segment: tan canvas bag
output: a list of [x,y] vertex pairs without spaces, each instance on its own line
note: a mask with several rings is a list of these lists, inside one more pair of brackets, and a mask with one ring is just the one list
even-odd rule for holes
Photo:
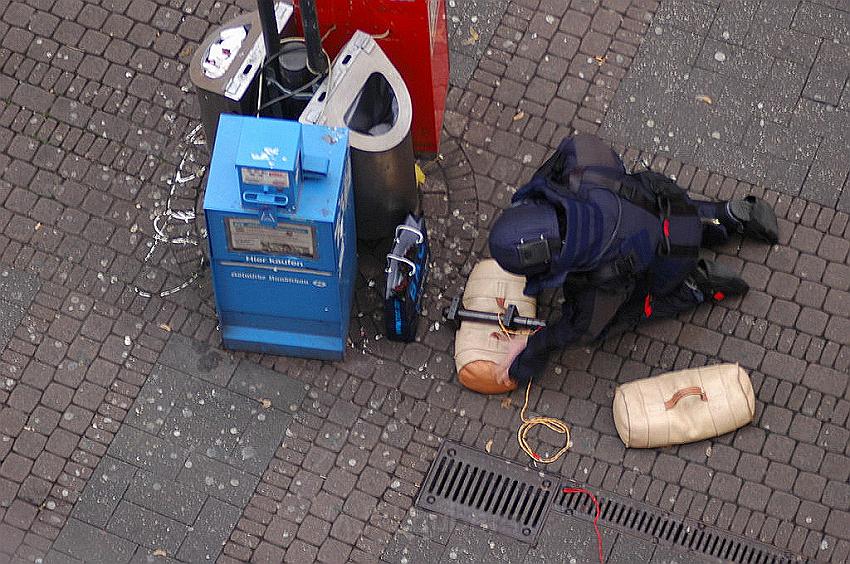
[[725,434],[751,422],[754,416],[755,406],[754,392],[748,375],[738,364],[721,364],[666,373],[655,377],[638,380],[618,386],[614,397],[613,410],[615,424],[620,437],[627,447],[648,448],[688,443]]
[[[516,385],[504,386],[496,382],[496,368],[508,355],[509,341],[497,325],[480,322],[463,321],[457,331],[455,343],[455,360],[459,381],[466,387],[479,393],[490,394],[504,393],[515,389]],[[519,316],[532,317],[536,316],[536,298],[523,295],[525,278],[504,271],[493,259],[487,259],[478,263],[470,273],[462,300],[464,308],[501,314],[509,304],[516,304]],[[526,336],[516,335],[514,339],[528,340]]]

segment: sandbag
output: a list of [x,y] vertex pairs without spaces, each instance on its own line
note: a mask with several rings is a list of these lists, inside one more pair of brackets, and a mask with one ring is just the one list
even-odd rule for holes
[[613,406],[614,421],[618,434],[627,447],[648,448],[688,443],[722,435],[750,423],[754,417],[755,401],[752,385],[748,374],[737,364],[721,364],[672,372],[623,384],[616,389]]
[[[499,364],[505,361],[510,345],[509,339],[496,324],[467,321],[463,321],[456,334],[455,347],[455,360],[459,381],[466,387],[482,394],[497,394],[509,392],[517,387],[513,382],[507,386],[497,382],[496,373]],[[491,258],[478,263],[470,273],[462,301],[464,308],[474,310],[496,313],[504,312],[506,305],[516,304],[519,316],[532,317],[536,316],[536,298],[523,295],[526,279],[505,271]],[[513,335],[514,339],[528,340],[526,335]]]

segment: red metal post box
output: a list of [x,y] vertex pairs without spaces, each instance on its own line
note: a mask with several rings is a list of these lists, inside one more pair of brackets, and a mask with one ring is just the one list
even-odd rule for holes
[[[448,49],[445,0],[316,0],[320,32],[325,36],[323,47],[333,59],[357,29],[375,36],[379,44],[403,78],[411,96],[413,111],[412,136],[415,152],[435,155],[438,151],[448,84]],[[296,21],[300,22],[300,11]]]

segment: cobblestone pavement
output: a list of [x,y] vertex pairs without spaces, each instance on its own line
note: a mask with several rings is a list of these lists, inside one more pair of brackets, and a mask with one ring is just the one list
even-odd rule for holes
[[[339,363],[221,352],[217,366],[182,364],[194,358],[173,351],[220,347],[207,272],[184,291],[160,299],[156,294],[185,280],[187,266],[181,257],[157,254],[153,270],[144,263],[152,238],[151,218],[165,209],[169,178],[181,160],[180,140],[197,124],[198,114],[186,67],[195,47],[212,26],[253,6],[209,0],[103,0],[0,2],[0,283],[5,343],[0,362],[0,561],[61,561],[87,556],[76,548],[112,541],[116,561],[162,553],[176,559],[201,544],[221,561],[395,561],[400,526],[411,518],[413,500],[443,437],[526,462],[514,438],[521,396],[487,398],[463,390],[454,380],[451,331],[438,315],[486,248],[487,227],[496,212],[563,136],[575,130],[601,133],[623,151],[628,162],[646,161],[698,194],[720,199],[751,192],[765,196],[780,213],[781,243],[773,247],[734,240],[718,251],[720,260],[743,273],[753,288],[746,298],[712,306],[587,349],[570,350],[557,357],[532,391],[532,409],[568,421],[576,444],[551,471],[813,558],[844,562],[850,552],[850,389],[850,281],[845,148],[847,97],[841,50],[850,33],[850,9],[844,1],[687,2],[679,0],[508,0],[493,32],[455,51],[477,61],[472,76],[450,88],[441,159],[427,164],[423,201],[435,247],[419,342],[403,345],[382,338],[379,288],[383,267],[378,251],[362,248],[350,349]],[[758,400],[755,424],[717,439],[675,448],[627,452],[615,434],[610,403],[617,382],[719,359],[739,362],[750,370]],[[166,380],[190,387],[188,401],[217,389],[234,401],[237,435],[266,408],[281,419],[263,452],[263,458],[217,460],[207,453],[221,410],[195,410],[177,396],[161,424],[136,412]],[[446,553],[487,559],[491,540],[459,524]],[[299,382],[281,391],[282,403],[240,385],[252,379],[270,386],[267,369],[281,374],[276,383]],[[561,526],[545,527],[534,554],[563,554]],[[169,431],[175,457],[152,464]],[[192,412],[183,438],[173,435],[184,408]],[[180,484],[180,503],[156,503]],[[690,122],[678,129],[674,116],[690,108]],[[215,520],[221,529],[206,529],[195,519]],[[156,297],[140,297],[133,286],[151,289]],[[91,501],[100,499],[104,510],[92,515]]]

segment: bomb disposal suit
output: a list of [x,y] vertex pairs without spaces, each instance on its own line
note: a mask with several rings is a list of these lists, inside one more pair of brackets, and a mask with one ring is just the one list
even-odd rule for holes
[[718,265],[699,259],[700,245],[726,242],[730,232],[740,231],[775,243],[777,222],[771,208],[761,199],[750,197],[738,202],[706,202],[693,200],[672,179],[651,171],[627,175],[622,160],[610,147],[594,136],[579,135],[564,139],[556,151],[512,198],[512,204],[495,222],[489,240],[491,254],[504,270],[527,276],[526,295],[535,295],[547,288],[563,287],[564,301],[560,318],[529,338],[526,347],[509,366],[510,379],[521,384],[543,372],[550,352],[565,346],[590,342],[633,327],[640,321],[675,315],[709,299],[717,300],[747,291],[746,283]]

